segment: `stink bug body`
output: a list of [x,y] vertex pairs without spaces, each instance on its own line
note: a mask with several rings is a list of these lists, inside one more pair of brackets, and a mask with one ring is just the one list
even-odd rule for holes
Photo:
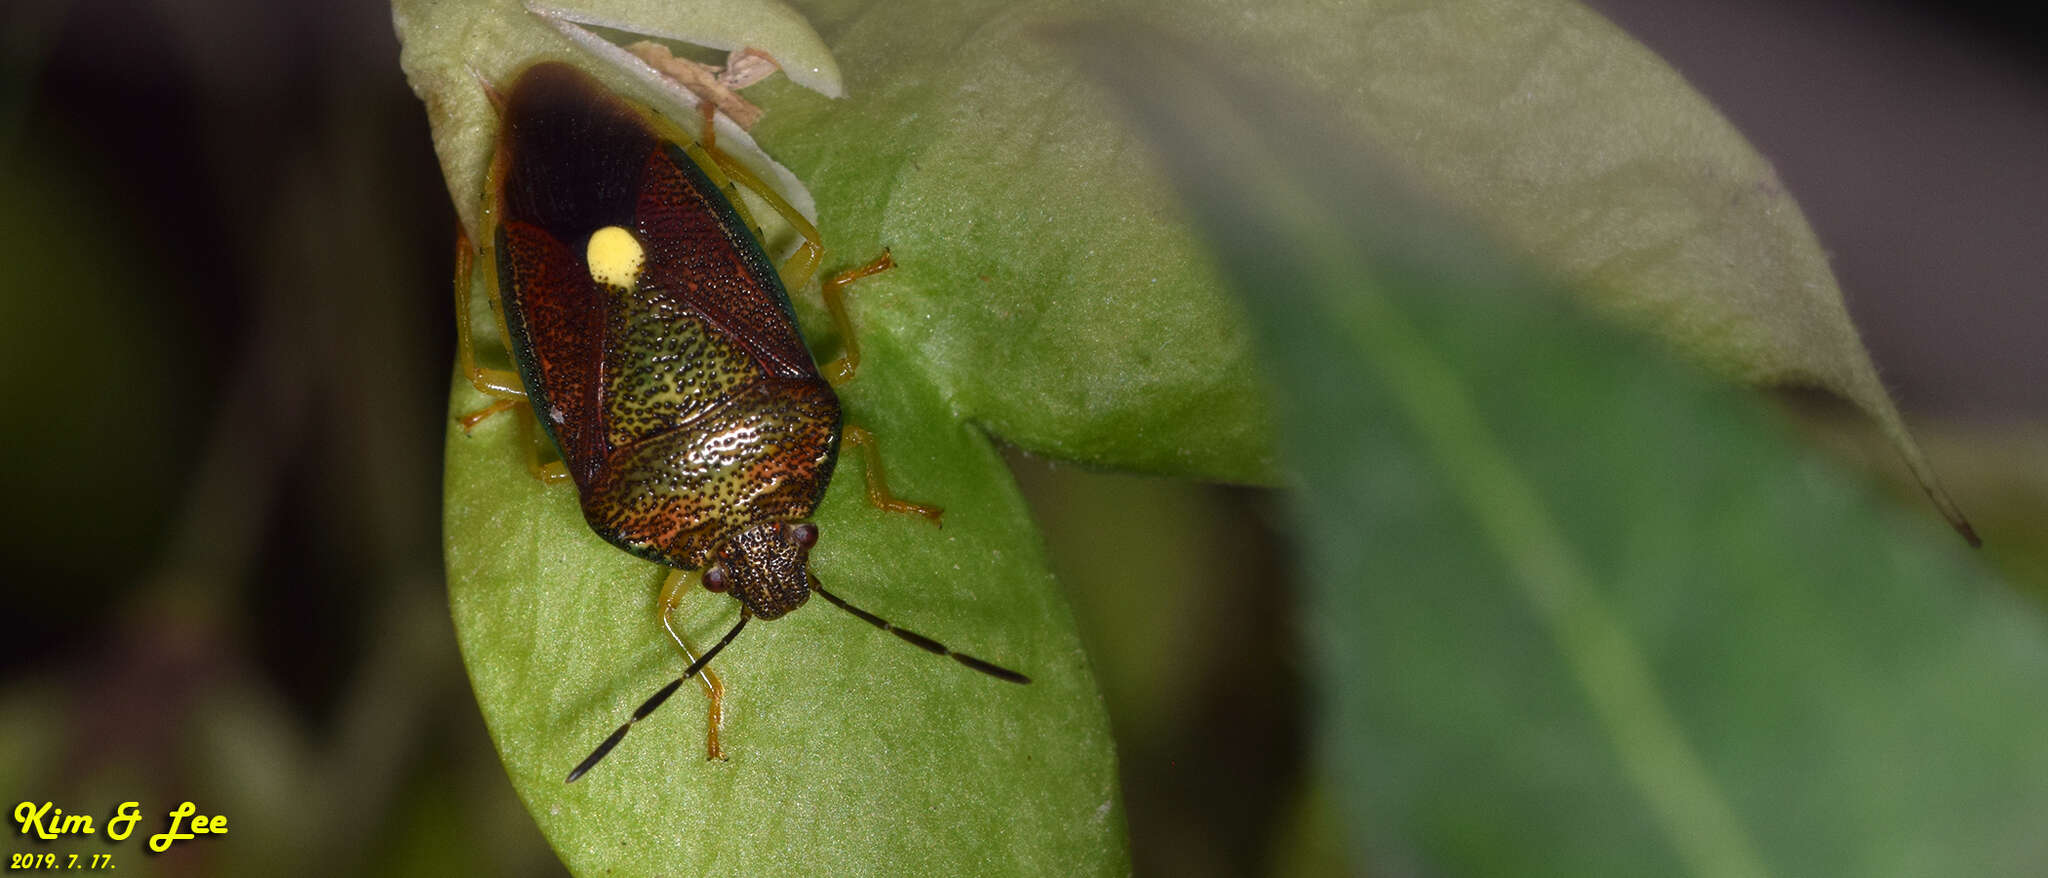
[[[673,568],[656,605],[663,624],[691,661],[684,673],[648,700],[568,776],[578,779],[687,680],[702,674],[711,703],[708,748],[717,757],[720,688],[704,666],[753,618],[774,619],[802,605],[813,592],[918,646],[1004,680],[1029,682],[1023,675],[950,649],[853,606],[822,588],[807,566],[819,529],[808,521],[828,485],[843,436],[867,449],[868,494],[877,507],[938,517],[938,510],[896,500],[885,490],[870,435],[842,424],[839,402],[801,341],[785,286],[802,287],[821,259],[817,233],[809,222],[727,156],[692,140],[564,63],[541,63],[526,69],[503,95],[501,132],[486,194],[485,255],[494,263],[495,297],[517,373],[478,368],[468,336],[469,247],[460,248],[456,293],[462,363],[476,387],[500,401],[464,420],[466,427],[500,410],[530,408],[561,456],[558,464],[534,467],[537,475],[574,482],[585,520],[597,534],[625,551]],[[668,621],[685,582],[682,571],[699,571],[706,590],[730,593],[741,604],[740,619],[712,649],[696,657]],[[735,183],[756,192],[805,237],[803,245],[780,274],[761,247],[757,228],[736,196]],[[825,283],[825,295],[850,350],[837,371],[849,378],[856,355],[838,296],[845,283],[889,266],[885,257]]]

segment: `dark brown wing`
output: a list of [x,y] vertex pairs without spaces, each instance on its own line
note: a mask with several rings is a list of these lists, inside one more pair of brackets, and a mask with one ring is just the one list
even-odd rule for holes
[[586,486],[608,452],[603,396],[608,293],[591,279],[584,255],[589,236],[600,227],[632,224],[642,166],[659,141],[640,121],[586,75],[566,65],[550,63],[533,66],[516,80],[507,93],[494,173],[498,188],[497,249],[500,288],[514,353],[536,414],[555,440],[577,484]]
[[[540,419],[554,438],[579,486],[587,488],[613,449],[681,425],[748,378],[734,370],[734,355],[751,361],[753,375],[816,379],[816,370],[797,330],[777,274],[739,214],[683,149],[653,132],[642,111],[609,94],[590,77],[565,64],[545,63],[526,70],[508,92],[495,172],[499,199],[497,246],[501,290],[516,358]],[[646,252],[641,279],[632,291],[610,289],[591,279],[584,254],[591,234],[610,225],[631,230]],[[693,327],[727,353],[703,380],[658,343]],[[655,387],[661,397],[652,405],[613,394],[618,386]]]
[[642,287],[651,295],[671,296],[745,348],[768,374],[786,378],[817,377],[816,369],[801,339],[777,271],[727,198],[681,148],[665,142],[649,156],[641,182],[637,219],[648,248],[647,271]]
[[603,406],[603,373],[606,307],[602,290],[592,283],[580,257],[573,258],[559,240],[540,227],[519,222],[501,223],[496,241],[500,283],[514,353],[534,411],[558,446],[576,484],[586,486],[608,453]]

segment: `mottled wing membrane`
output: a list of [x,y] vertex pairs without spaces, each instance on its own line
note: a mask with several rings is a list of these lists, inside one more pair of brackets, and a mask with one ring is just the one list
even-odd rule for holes
[[648,159],[637,213],[641,240],[650,243],[643,287],[652,296],[673,297],[744,347],[766,373],[782,377],[816,377],[818,373],[801,339],[778,275],[736,209],[682,148],[665,143]]

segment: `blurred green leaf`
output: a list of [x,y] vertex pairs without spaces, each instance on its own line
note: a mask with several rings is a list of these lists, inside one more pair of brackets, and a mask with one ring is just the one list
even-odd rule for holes
[[1226,70],[1217,58],[1134,26],[1070,34],[1078,53],[1161,148],[1258,326],[1283,393],[1284,446],[1302,475],[1295,520],[1313,582],[1306,613],[1323,694],[1322,745],[1355,840],[1377,869],[1428,874],[2025,875],[2047,862],[2048,642],[2040,616],[1966,560],[1952,538],[1906,521],[1796,445],[1748,398],[1670,364],[1653,345],[1563,308],[1552,287],[1412,193],[1377,150],[1322,118],[1319,104]]
[[[1948,423],[1930,425],[1919,432],[1922,441],[1934,456],[1944,461],[1945,482],[1955,486],[1959,495],[1971,498],[1971,520],[1986,541],[1980,552],[1986,563],[2043,608],[2048,608],[2048,425],[2025,423]],[[1893,467],[1891,449],[1845,412],[1805,412],[1801,430],[1835,458],[1853,463],[1857,468],[1886,483],[1892,495],[1902,498],[1916,497],[1919,489]]]

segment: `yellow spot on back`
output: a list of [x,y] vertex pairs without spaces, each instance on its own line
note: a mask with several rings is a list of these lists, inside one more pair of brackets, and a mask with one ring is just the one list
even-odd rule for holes
[[587,245],[586,260],[592,278],[599,283],[630,290],[636,286],[638,276],[644,261],[644,248],[626,229],[616,226],[607,226],[593,233]]

